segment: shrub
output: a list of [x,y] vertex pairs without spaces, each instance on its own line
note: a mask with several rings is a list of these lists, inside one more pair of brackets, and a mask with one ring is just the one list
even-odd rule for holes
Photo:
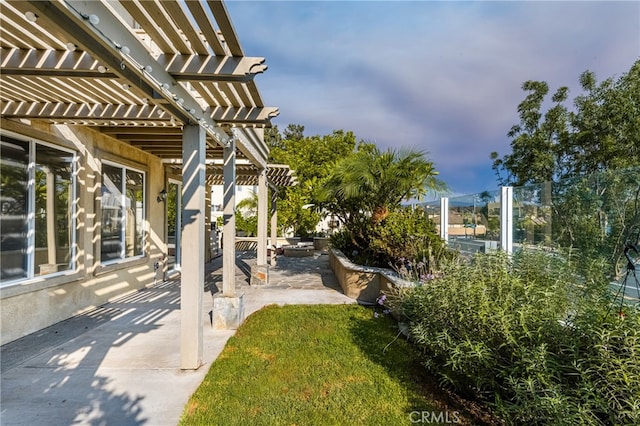
[[237,233],[244,234],[244,236],[251,237],[257,235],[257,216],[249,216],[245,217],[244,215],[240,214],[236,214],[236,229]]
[[331,240],[332,246],[341,250],[356,263],[372,266],[402,268],[409,268],[418,263],[422,263],[425,270],[429,271],[437,269],[442,260],[453,258],[455,253],[448,249],[437,233],[435,226],[424,210],[420,209],[401,208],[389,212],[385,219],[379,222],[362,221],[333,235]]
[[606,285],[587,289],[569,261],[559,254],[532,250],[518,253],[512,259],[501,253],[476,255],[470,264],[447,264],[441,277],[402,294],[402,311],[410,319],[410,335],[422,350],[426,367],[439,377],[442,384],[453,387],[459,392],[486,400],[508,424],[640,424],[640,312],[625,307],[623,316],[611,309],[611,301],[606,295]]
[[385,266],[403,264],[408,260],[415,262],[423,262],[427,270],[434,270],[447,251],[445,244],[437,233],[435,225],[423,209],[412,210],[407,208],[390,212],[386,219],[372,227],[369,243],[370,247],[374,254],[375,263]]

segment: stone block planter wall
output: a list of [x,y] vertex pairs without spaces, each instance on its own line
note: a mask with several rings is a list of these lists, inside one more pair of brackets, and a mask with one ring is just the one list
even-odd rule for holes
[[327,251],[329,246],[330,238],[326,237],[314,237],[314,248],[317,250]]
[[291,257],[309,257],[314,255],[314,250],[313,246],[285,246],[283,249],[284,256]]
[[363,304],[375,304],[377,298],[383,292],[388,291],[395,287],[400,286],[413,285],[401,279],[390,269],[363,266],[352,263],[340,250],[332,248],[329,251],[329,258],[331,267],[345,295],[354,299]]

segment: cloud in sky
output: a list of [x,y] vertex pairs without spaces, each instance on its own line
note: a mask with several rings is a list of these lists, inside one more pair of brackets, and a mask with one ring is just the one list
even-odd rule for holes
[[552,91],[563,85],[570,86],[572,96],[579,94],[578,77],[585,70],[594,71],[600,80],[627,72],[640,55],[640,2],[550,2],[302,1],[228,1],[227,5],[246,55],[266,57],[269,70],[255,79],[267,105],[280,107],[280,116],[272,121],[282,130],[290,123],[305,125],[305,135],[327,134],[336,129],[353,130],[358,138],[376,142],[382,148],[416,148],[426,151],[454,193],[469,193],[496,188],[497,184],[491,167],[490,152],[509,153],[507,131],[518,122],[517,105],[526,96],[520,87],[525,80],[542,80],[548,82]]

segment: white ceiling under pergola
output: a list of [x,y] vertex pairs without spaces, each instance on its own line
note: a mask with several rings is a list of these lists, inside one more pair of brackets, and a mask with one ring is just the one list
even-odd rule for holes
[[[264,104],[254,78],[267,69],[264,57],[246,57],[225,6],[221,1],[144,0],[30,1],[1,0],[0,8],[0,113],[3,119],[43,120],[50,123],[88,126],[170,162],[182,156],[182,123],[199,124],[207,130],[207,159],[220,159],[229,137],[234,135],[239,156],[248,159],[256,169],[267,168],[268,151],[263,139],[264,129],[278,113],[278,109]],[[278,170],[274,175],[283,176],[288,173]]]

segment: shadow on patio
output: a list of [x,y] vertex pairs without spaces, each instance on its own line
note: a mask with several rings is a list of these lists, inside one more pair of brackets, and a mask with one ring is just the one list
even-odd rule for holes
[[[98,424],[139,425],[175,425],[179,420],[183,407],[235,330],[217,330],[212,328],[207,317],[212,305],[211,295],[217,292],[221,277],[222,258],[218,258],[206,265],[203,309],[204,365],[196,371],[180,371],[180,279],[162,282],[123,297],[86,313],[59,323],[1,347],[2,372],[1,415],[3,425]],[[258,287],[248,285],[251,266],[255,261],[255,252],[239,252],[236,264],[236,290],[244,295],[246,316],[269,304],[337,304],[355,303],[329,284],[336,281],[328,265],[327,255],[305,259],[280,257],[278,266],[270,271],[271,285]]]

